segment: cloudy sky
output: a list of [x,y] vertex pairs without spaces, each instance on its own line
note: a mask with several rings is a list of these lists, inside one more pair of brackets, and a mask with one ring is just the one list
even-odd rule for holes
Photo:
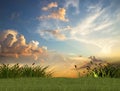
[[57,63],[60,58],[64,59],[65,58],[61,55],[77,55],[88,56],[92,55],[99,56],[120,56],[119,54],[120,48],[120,1],[118,0],[0,0],[0,57],[1,60],[4,56],[8,62],[8,58],[12,60],[11,57],[14,57],[20,60],[24,55],[28,61],[32,58],[35,60],[53,60],[52,56],[54,56],[54,60],[56,59],[55,63]]

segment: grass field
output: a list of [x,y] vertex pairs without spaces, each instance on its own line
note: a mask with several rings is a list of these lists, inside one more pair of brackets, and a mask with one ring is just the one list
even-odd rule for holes
[[116,78],[92,78],[86,77],[88,78],[19,78],[13,79],[15,78],[9,79],[0,79],[0,91],[120,91],[120,79]]
[[[37,66],[31,65],[33,66],[29,66],[27,65],[21,66],[18,64],[16,64],[12,66],[8,64],[1,64],[0,67],[0,91],[120,91],[120,67],[117,62],[117,66],[116,64],[109,64],[105,66],[105,65],[102,66],[101,64],[97,65],[96,63],[97,68],[92,69],[90,66],[88,70],[90,74],[86,75],[88,76],[77,78],[56,78],[52,77],[52,72],[46,71],[48,67]],[[94,75],[94,74],[98,76],[97,77],[95,76]],[[94,63],[91,64],[94,65]],[[76,70],[77,72],[77,69]]]

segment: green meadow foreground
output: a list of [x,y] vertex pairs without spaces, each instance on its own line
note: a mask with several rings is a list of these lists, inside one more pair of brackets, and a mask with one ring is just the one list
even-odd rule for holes
[[[86,66],[85,70],[89,72],[85,75],[87,76],[76,78],[56,78],[51,75],[55,72],[47,71],[48,67],[36,66],[35,66],[33,62],[32,66],[30,66],[27,65],[21,66],[18,64],[13,65],[5,64],[1,64],[0,67],[0,91],[120,91],[120,65],[119,63],[111,64],[104,65],[103,63],[95,64],[97,63],[90,62],[91,65],[90,66]],[[76,65],[75,66],[75,71],[76,71],[80,74],[78,69]],[[94,67],[94,68],[91,67],[95,66]],[[77,75],[79,76],[81,75]]]
[[120,79],[118,78],[92,78],[86,77],[88,78],[16,78],[14,79],[15,78],[8,79],[10,78],[6,79],[0,79],[0,91],[120,91]]

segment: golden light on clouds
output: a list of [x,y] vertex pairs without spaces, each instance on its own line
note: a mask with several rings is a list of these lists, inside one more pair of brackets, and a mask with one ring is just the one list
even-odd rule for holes
[[37,58],[37,56],[43,54],[43,52],[45,52],[44,48],[37,46],[40,44],[38,43],[40,42],[36,41],[33,40],[28,43],[26,43],[26,39],[25,39],[24,35],[18,33],[17,31],[13,30],[7,30],[0,32],[0,56],[7,56],[5,57],[10,56],[18,58],[20,55],[27,56],[32,56],[33,54],[33,58],[34,56],[36,60]]
[[[66,18],[66,9],[64,8],[60,8],[56,10],[51,10],[49,14],[47,15],[43,15],[38,17],[37,19],[42,20],[47,19],[51,19],[60,20],[66,22],[68,22],[70,20]],[[42,8],[42,10],[48,12],[48,10],[53,8],[57,8],[58,6],[57,2],[52,2],[50,3],[46,6]]]
[[42,8],[43,11],[47,11],[52,8],[58,7],[58,6],[57,2],[52,2],[50,3],[46,6]]

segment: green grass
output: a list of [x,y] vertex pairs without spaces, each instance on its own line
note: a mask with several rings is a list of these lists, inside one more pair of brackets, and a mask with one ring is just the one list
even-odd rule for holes
[[120,79],[116,78],[19,78],[13,79],[14,78],[10,79],[0,79],[0,91],[120,91]]
[[0,66],[0,78],[12,78],[27,77],[51,77],[52,76],[52,72],[48,71],[50,72],[47,72],[48,66],[44,67],[40,66],[33,66],[35,65],[29,66],[27,65],[21,66],[18,64],[16,64],[12,66],[8,64],[3,64],[1,65]]
[[[46,71],[48,67],[34,66],[35,65],[30,66],[26,65],[22,66],[18,66],[20,65],[18,64],[12,66],[3,64],[1,65],[0,66],[0,91],[120,91],[120,78],[119,80],[120,74],[119,75],[120,70],[118,64],[118,62],[116,66],[115,64],[105,66],[97,65],[97,69],[92,69],[89,66],[90,72],[94,72],[99,76],[96,78],[93,77],[95,76],[89,77],[91,76],[86,77],[76,78],[52,78],[52,73]],[[110,72],[113,73],[114,71],[114,76],[112,77],[110,77],[112,76],[107,74],[108,72],[110,75]],[[105,76],[101,77],[100,72],[101,74],[105,73]],[[118,74],[117,77],[116,76],[115,78],[116,74]],[[114,70],[111,69],[115,68],[114,69]]]
[[116,78],[120,78],[120,63],[110,63],[112,64],[106,63],[106,65],[103,63],[95,64],[97,63],[91,63],[92,65],[91,66],[87,66],[86,68],[88,71],[88,72],[87,76],[90,77],[88,76],[97,77],[101,77],[104,78],[102,77]]
[[107,77],[116,78],[120,78],[120,66],[117,66],[110,64],[109,65],[102,67],[103,66],[95,68],[92,70],[92,74],[95,75],[97,75],[99,77]]

